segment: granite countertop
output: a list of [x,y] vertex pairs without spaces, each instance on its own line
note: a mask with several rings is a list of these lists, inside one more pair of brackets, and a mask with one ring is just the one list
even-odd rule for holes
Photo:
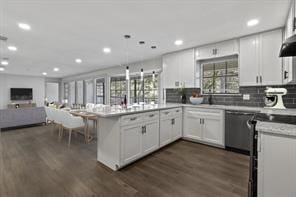
[[192,107],[197,108],[212,109],[229,110],[244,111],[261,112],[259,113],[274,114],[296,116],[296,109],[274,109],[259,107],[240,106],[218,105],[201,104],[197,105],[188,104],[166,103],[167,104],[145,105],[140,105],[136,107],[130,107],[127,109],[123,109],[119,106],[107,106],[101,109],[88,110],[88,112],[95,114],[98,116],[103,117],[109,117],[125,115],[150,111],[157,110],[166,109],[178,107]]
[[260,107],[256,107],[242,106],[238,106],[222,105],[216,105],[202,104],[196,105],[188,104],[184,104],[181,106],[188,107],[202,108],[213,109],[229,110],[246,111],[250,111],[259,112],[264,108]]
[[270,122],[266,122],[258,121],[256,125],[256,130],[259,132],[270,133],[282,135],[291,136],[296,136],[296,125],[288,124],[276,123]]
[[119,106],[111,106],[113,107],[107,106],[106,107],[99,109],[88,110],[86,111],[95,114],[100,117],[111,117],[125,115],[139,113],[151,111],[167,109],[179,107],[183,107],[182,106],[181,104],[157,104],[153,105],[141,105],[132,107],[128,107],[128,109],[123,109]]

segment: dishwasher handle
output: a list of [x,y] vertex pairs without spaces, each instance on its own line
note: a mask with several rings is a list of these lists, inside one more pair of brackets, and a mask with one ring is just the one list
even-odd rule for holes
[[226,111],[226,114],[239,115],[253,115],[256,113],[254,112],[255,113],[250,112],[246,112],[234,111]]

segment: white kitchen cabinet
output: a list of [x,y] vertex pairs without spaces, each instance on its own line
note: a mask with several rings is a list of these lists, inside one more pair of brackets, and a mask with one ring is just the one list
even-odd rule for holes
[[205,109],[190,107],[186,107],[184,114],[184,138],[187,139],[194,140],[199,142],[217,146],[222,147],[225,145],[224,140],[224,111],[222,110]]
[[163,87],[166,88],[171,88],[180,87],[183,83],[187,87],[195,87],[194,80],[195,63],[194,60],[194,49],[187,49],[189,50],[185,50],[172,53],[164,55],[163,58]]
[[173,126],[172,131],[172,140],[174,141],[181,138],[182,136],[182,117],[180,116],[176,116],[178,117],[173,118],[172,122]]
[[158,148],[159,146],[159,122],[160,121],[156,120],[154,121],[153,121],[146,123],[144,127],[144,131],[142,140],[143,144],[142,145],[143,149],[142,151],[144,155],[148,154],[152,152]]
[[122,165],[127,164],[145,155],[150,153],[159,148],[159,111],[154,112],[150,112],[130,115],[122,116],[121,119],[121,161]]
[[275,30],[258,34],[241,38],[240,41],[239,69],[240,82],[240,86],[268,85],[280,85],[283,83],[282,76],[282,61],[279,56],[279,52],[282,41],[282,29]]
[[221,132],[221,128],[224,125],[220,116],[218,117],[213,117],[209,116],[205,118],[204,118],[202,122],[203,124],[203,140],[205,141],[213,144],[224,145],[223,138],[224,140],[224,136],[221,136],[225,133],[222,131]]
[[202,140],[203,135],[202,137],[203,126],[201,123],[203,115],[198,112],[199,111],[194,110],[186,109],[184,115],[184,137],[197,140]]
[[262,69],[260,70],[261,76],[260,81],[262,85],[275,85],[282,84],[282,60],[279,56],[279,51],[282,44],[282,29],[278,29],[278,30],[271,31],[263,33],[260,36],[260,41],[261,39],[260,46],[260,62],[261,66],[258,68]]
[[162,121],[161,119],[160,126],[160,146],[163,146],[169,144],[172,140],[172,124],[171,119],[163,119]]
[[238,40],[234,39],[234,40],[225,41],[217,43],[204,46],[196,48],[195,50],[195,54],[196,60],[203,60],[220,57],[224,57],[238,54],[239,51]]
[[121,151],[122,149],[121,157],[122,163],[125,164],[129,163],[137,159],[141,156],[142,152],[142,126],[140,125],[136,125],[134,126],[126,126],[122,127],[121,132]]
[[164,110],[160,111],[160,147],[164,146],[182,137],[182,108],[176,108],[174,109]]
[[277,197],[281,196],[288,197],[296,197],[296,189],[295,185],[296,181],[296,172],[295,168],[296,164],[296,138],[294,137],[283,136],[264,133],[260,133],[258,141],[258,197]]
[[258,85],[259,79],[258,72],[259,74],[259,39],[257,35],[253,35],[253,36],[244,37],[240,39],[240,44],[239,65],[239,74],[240,86],[251,86]]

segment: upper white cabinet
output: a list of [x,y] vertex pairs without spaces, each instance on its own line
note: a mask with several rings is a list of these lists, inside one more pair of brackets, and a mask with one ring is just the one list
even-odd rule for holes
[[268,85],[278,85],[282,84],[282,60],[279,56],[279,52],[282,41],[282,30],[280,29],[262,33],[246,37],[240,38],[240,53],[239,57],[240,77],[240,86]]
[[195,87],[194,80],[195,76],[194,75],[195,70],[194,53],[194,49],[187,49],[189,50],[185,50],[173,53],[167,54],[163,56],[163,87],[166,88],[173,88],[181,86],[182,83],[184,83],[186,87]]
[[225,143],[224,142],[224,135],[225,131],[224,126],[224,110],[203,109],[186,107],[184,114],[184,138],[195,140],[199,142],[214,145],[221,147],[224,147]]
[[238,40],[234,39],[235,40],[231,40],[217,43],[208,45],[201,47],[196,48],[195,50],[195,54],[196,60],[202,60],[220,57],[223,57],[238,54],[239,50],[239,47]]

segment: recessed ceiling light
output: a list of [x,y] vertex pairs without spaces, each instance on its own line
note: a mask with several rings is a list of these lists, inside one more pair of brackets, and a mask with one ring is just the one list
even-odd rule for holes
[[8,50],[13,51],[17,51],[17,47],[15,46],[11,46],[13,45],[9,46],[8,47],[7,46]]
[[177,40],[173,43],[178,46],[179,46],[183,44],[183,40]]
[[48,74],[45,72],[43,72],[42,75],[46,76]]
[[156,49],[158,47],[154,46],[151,46],[152,49]]
[[26,31],[30,30],[31,30],[31,29],[30,25],[29,25],[25,23],[18,23],[18,27],[24,30],[28,30]]
[[105,47],[104,49],[103,47],[103,52],[106,53],[110,53],[111,52],[111,48]]
[[78,58],[79,59],[75,59],[75,62],[79,64],[82,63],[82,60]]
[[1,65],[7,66],[9,64],[8,60],[2,60],[1,63]]
[[58,69],[57,67],[53,69],[53,71],[58,72],[59,71],[59,67]]
[[248,25],[249,27],[257,25],[259,22],[259,20],[257,19],[251,19],[253,20],[249,20],[247,23],[247,27]]
[[5,71],[5,68],[4,67],[0,67],[0,71]]

